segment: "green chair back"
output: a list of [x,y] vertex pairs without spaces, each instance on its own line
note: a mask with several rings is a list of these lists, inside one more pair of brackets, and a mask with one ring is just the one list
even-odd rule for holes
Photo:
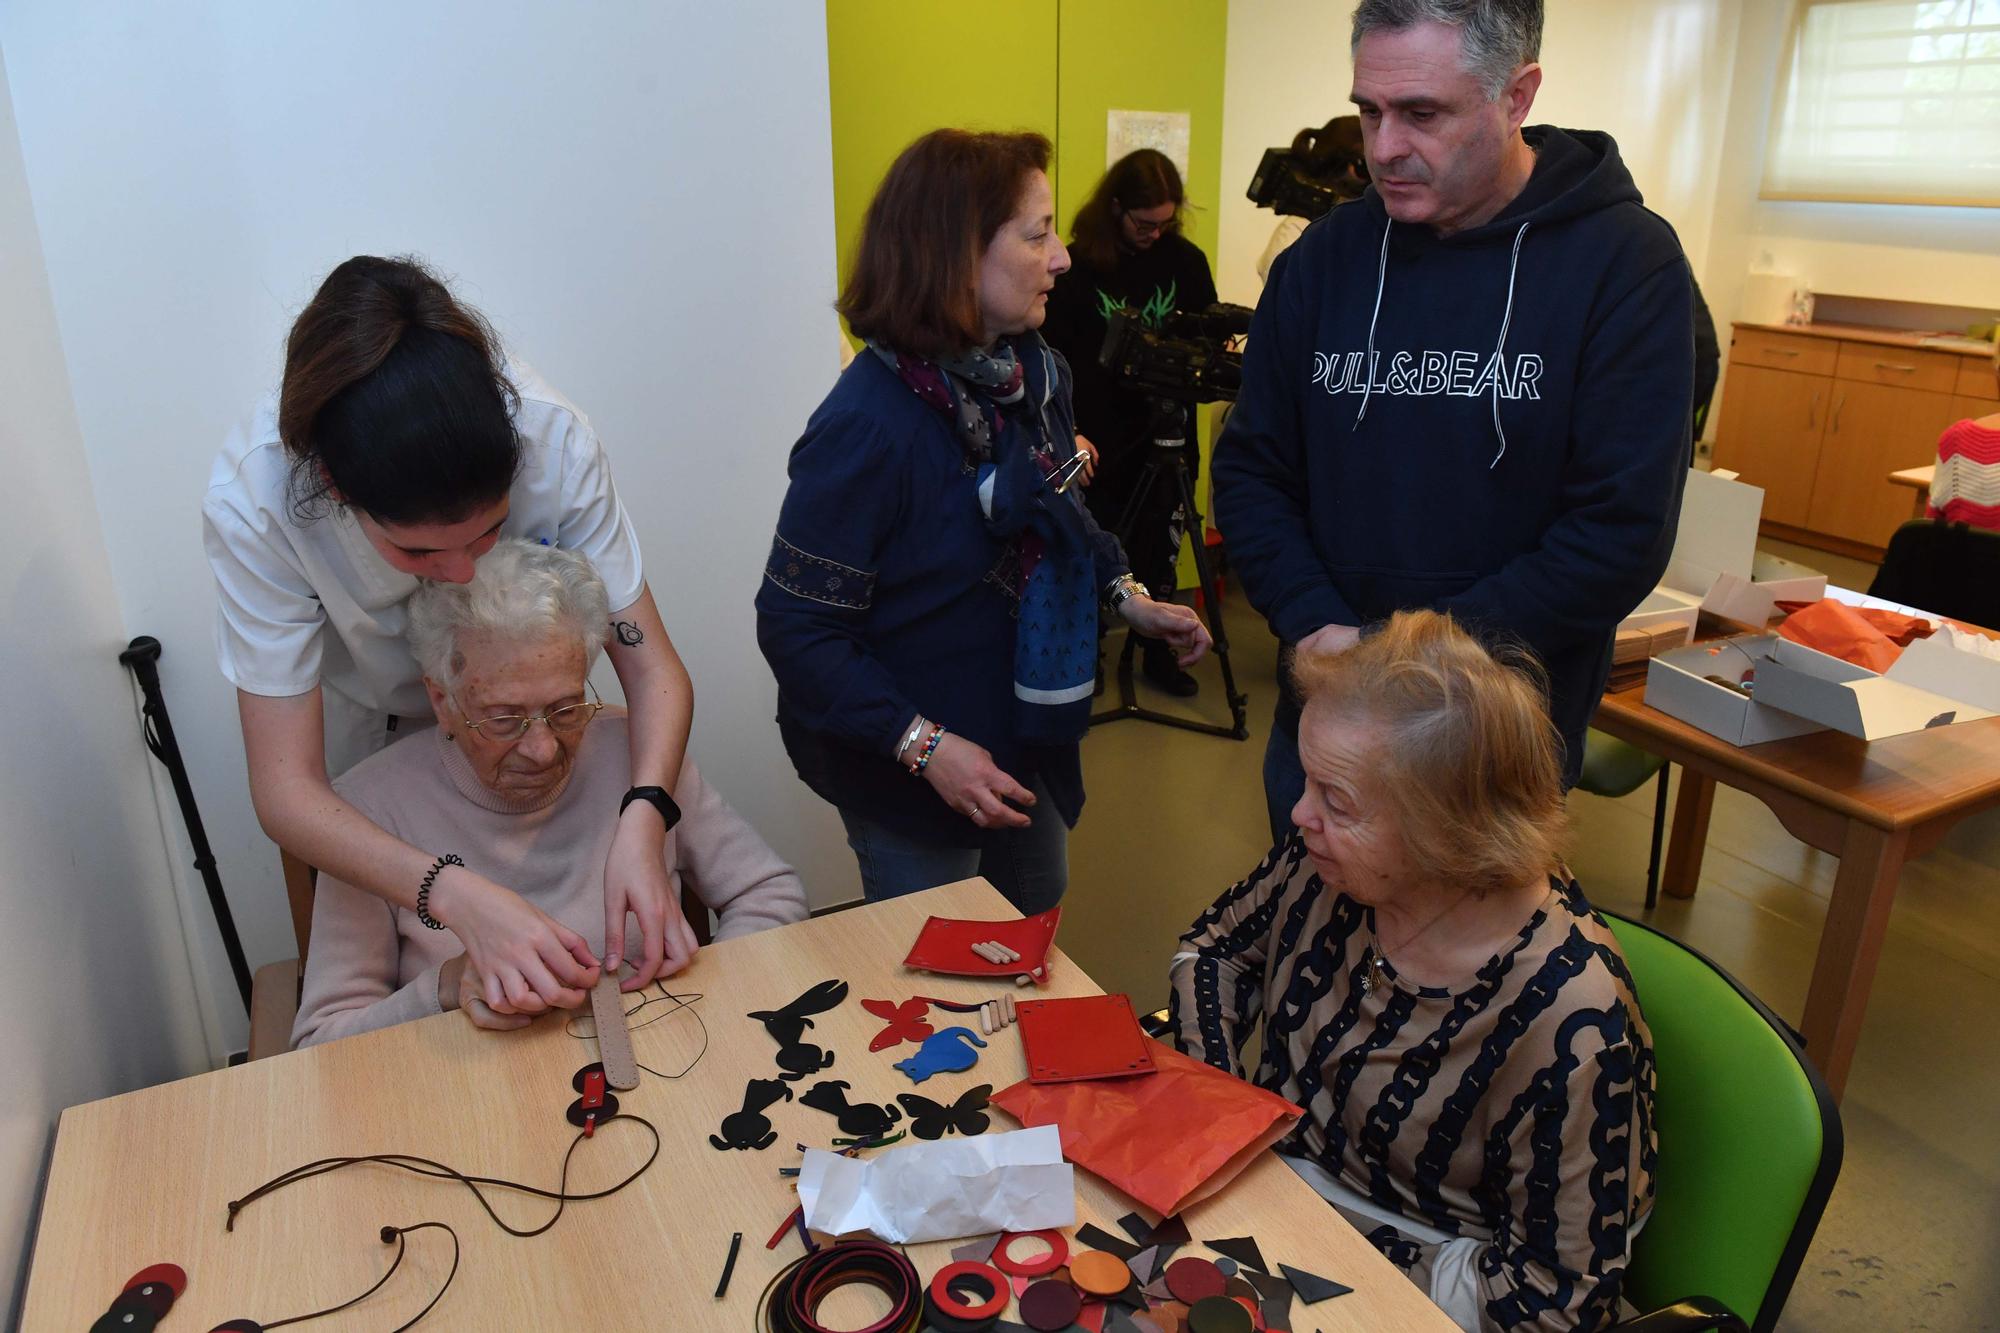
[[1595,729],[1588,729],[1576,788],[1593,795],[1616,798],[1633,792],[1656,775],[1666,762],[1663,758]]
[[1774,1327],[1838,1173],[1843,1145],[1838,1108],[1786,1025],[1704,955],[1648,927],[1604,911],[1625,955],[1653,1041],[1657,1072],[1656,1120],[1659,1140],[1654,1211],[1635,1243],[1625,1296],[1640,1310],[1655,1310],[1694,1294],[1723,1300],[1759,1332]]

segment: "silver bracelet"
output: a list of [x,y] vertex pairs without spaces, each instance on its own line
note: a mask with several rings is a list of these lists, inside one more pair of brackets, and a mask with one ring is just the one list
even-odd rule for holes
[[1141,595],[1149,595],[1145,585],[1130,573],[1122,574],[1108,586],[1105,601],[1107,609],[1117,611],[1124,602]]
[[895,761],[899,763],[904,762],[904,756],[922,733],[924,725],[924,721],[920,713],[911,729],[895,752],[894,757]]

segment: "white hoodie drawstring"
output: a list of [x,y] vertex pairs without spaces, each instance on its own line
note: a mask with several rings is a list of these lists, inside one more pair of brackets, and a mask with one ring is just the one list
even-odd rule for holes
[[1513,246],[1505,310],[1495,354],[1495,370],[1492,389],[1492,422],[1500,442],[1499,449],[1489,466],[1489,471],[1494,468],[1505,454],[1507,445],[1499,414],[1500,383],[1504,375],[1504,348],[1510,322],[1519,255],[1524,238],[1530,224],[1525,221],[1518,229]]
[[1372,386],[1374,341],[1386,276],[1386,260],[1393,221],[1386,219],[1378,267],[1378,287],[1371,319],[1363,368],[1364,378],[1364,393],[1360,409],[1352,429],[1356,429],[1365,417]]

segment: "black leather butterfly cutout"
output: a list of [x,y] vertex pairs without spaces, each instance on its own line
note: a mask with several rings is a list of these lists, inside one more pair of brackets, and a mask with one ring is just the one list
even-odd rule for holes
[[983,1133],[989,1126],[990,1118],[987,1112],[992,1086],[988,1084],[969,1089],[949,1106],[915,1093],[898,1094],[898,1101],[911,1115],[911,1131],[919,1138],[935,1141],[951,1131],[970,1137]]

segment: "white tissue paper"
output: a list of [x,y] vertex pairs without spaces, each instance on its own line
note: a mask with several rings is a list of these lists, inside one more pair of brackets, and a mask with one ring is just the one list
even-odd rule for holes
[[1077,1218],[1073,1167],[1062,1160],[1059,1128],[1052,1126],[913,1144],[884,1151],[870,1161],[813,1149],[806,1151],[797,1185],[807,1228],[832,1236],[866,1231],[886,1241],[913,1243],[992,1233],[1071,1227]]
[[1949,624],[1943,624],[1940,631],[1954,649],[1990,659],[2000,660],[2000,641],[1983,635],[1969,633]]

